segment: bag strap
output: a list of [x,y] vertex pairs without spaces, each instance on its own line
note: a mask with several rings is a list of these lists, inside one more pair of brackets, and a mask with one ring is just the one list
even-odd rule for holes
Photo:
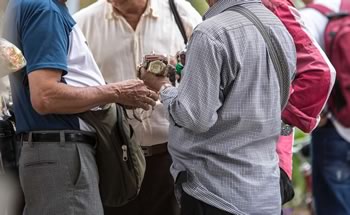
[[121,138],[124,144],[128,144],[128,136],[127,138],[126,133],[124,129],[123,120],[123,116],[124,112],[123,111],[123,107],[117,104],[116,105],[117,122],[117,129],[119,133],[120,136],[121,134]]
[[350,12],[350,0],[341,0],[341,4],[340,9],[342,12]]
[[342,0],[341,2],[340,11],[338,12],[336,12],[329,8],[321,4],[318,4],[314,3],[308,4],[306,8],[311,8],[316,10],[325,16],[330,20],[331,20],[335,18],[339,18],[344,17],[349,15],[350,9],[350,1],[348,0]]
[[289,86],[287,90],[282,89],[282,87],[290,84],[289,75],[283,74],[288,71],[288,64],[286,59],[283,53],[284,53],[282,48],[279,43],[273,41],[267,30],[264,25],[255,14],[243,6],[238,5],[227,9],[229,10],[237,12],[244,16],[254,24],[259,31],[263,38],[267,46],[268,52],[272,61],[277,74],[279,84],[280,88],[281,110],[283,110],[287,103],[289,95]]
[[335,12],[329,8],[323,5],[314,3],[310,3],[312,4],[309,4],[308,3],[307,8],[311,8],[316,10],[322,14],[327,17],[331,14],[334,14]]
[[170,8],[174,16],[175,20],[176,23],[181,33],[184,40],[184,44],[186,45],[188,41],[188,40],[183,23],[180,17],[175,4],[174,1],[175,0],[169,0],[169,2]]

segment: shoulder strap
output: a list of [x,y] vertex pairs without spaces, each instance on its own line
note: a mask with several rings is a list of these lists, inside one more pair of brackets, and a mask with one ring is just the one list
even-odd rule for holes
[[335,13],[334,11],[327,7],[323,5],[314,3],[310,3],[312,4],[308,4],[307,7],[307,8],[311,8],[316,10],[325,16],[327,16],[327,17],[331,14]]
[[169,2],[170,8],[174,16],[175,20],[176,23],[181,33],[184,40],[184,43],[187,44],[188,40],[183,23],[180,17],[175,4],[174,1],[175,0],[169,0]]
[[342,0],[341,3],[340,10],[344,12],[350,12],[350,0]]
[[238,5],[230,8],[229,10],[237,12],[244,16],[252,22],[259,31],[263,38],[267,46],[267,48],[275,69],[277,73],[280,89],[281,109],[283,110],[287,103],[289,96],[289,86],[286,90],[283,86],[288,86],[290,83],[290,76],[283,73],[288,72],[288,66],[287,61],[283,53],[284,53],[282,48],[279,43],[274,42],[267,31],[264,25],[259,19],[256,15],[246,8],[242,6]]
[[349,15],[350,9],[350,1],[348,0],[342,0],[341,3],[340,10],[339,12],[335,12],[329,8],[325,6],[320,4],[312,3],[307,5],[307,8],[311,8],[316,10],[325,16],[330,20],[336,19],[337,18],[341,18]]
[[116,103],[116,107],[117,123],[117,129],[119,133],[120,136],[121,134],[121,138],[123,142],[121,143],[126,144],[128,145],[128,137],[126,136],[126,132],[124,128],[124,124],[123,115],[124,114],[123,107],[117,104]]

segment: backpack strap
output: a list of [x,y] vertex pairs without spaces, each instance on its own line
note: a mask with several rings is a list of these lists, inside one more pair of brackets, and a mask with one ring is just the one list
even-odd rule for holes
[[188,41],[188,40],[184,26],[182,21],[177,10],[176,6],[174,2],[174,0],[169,0],[169,2],[170,8],[174,16],[175,20],[176,23],[181,33],[184,40],[184,44],[186,45]]
[[330,17],[328,16],[335,13],[335,12],[329,8],[323,5],[314,3],[310,3],[312,4],[308,4],[307,7],[307,8],[311,8],[316,10],[322,14],[327,17]]
[[342,0],[341,2],[340,11],[346,12],[350,12],[350,0]]
[[338,12],[336,12],[327,7],[323,5],[314,3],[308,4],[306,8],[311,8],[316,10],[325,16],[330,20],[336,18],[340,18],[346,16],[348,16],[350,11],[350,1],[348,0],[342,0],[341,3],[340,11]]

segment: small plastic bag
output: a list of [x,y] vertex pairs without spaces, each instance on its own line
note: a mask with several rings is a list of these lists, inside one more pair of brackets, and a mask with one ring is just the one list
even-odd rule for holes
[[2,38],[0,38],[0,78],[5,76],[13,72],[19,71],[21,69],[26,66],[26,61],[21,51],[14,45],[6,40]]

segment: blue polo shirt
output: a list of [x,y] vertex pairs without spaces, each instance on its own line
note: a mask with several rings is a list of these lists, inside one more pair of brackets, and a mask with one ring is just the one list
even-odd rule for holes
[[17,133],[41,130],[62,130],[64,129],[81,130],[81,120],[75,115],[52,114],[46,115],[39,115],[33,108],[30,99],[30,94],[27,76],[30,73],[40,69],[56,69],[62,71],[62,83],[80,87],[89,86],[100,85],[104,83],[102,76],[88,48],[84,37],[75,26],[75,22],[69,13],[67,7],[56,0],[10,0],[5,16],[5,20],[4,37],[21,49],[27,61],[27,66],[21,71],[10,75],[10,78],[16,123]]

